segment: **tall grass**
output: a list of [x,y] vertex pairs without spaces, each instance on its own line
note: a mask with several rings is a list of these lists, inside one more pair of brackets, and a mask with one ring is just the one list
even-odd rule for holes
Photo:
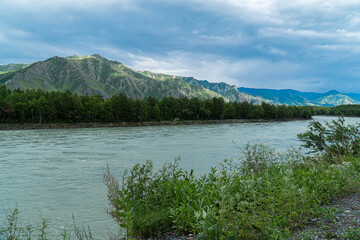
[[[19,214],[19,210],[16,206],[13,210],[7,212],[5,221],[0,228],[0,239],[9,240],[20,240],[24,239],[28,240],[32,239],[45,240],[47,239],[48,219],[41,217],[41,222],[39,226],[34,226],[30,224],[24,224],[21,220]],[[63,237],[67,235],[66,231],[62,235]],[[67,238],[63,238],[64,240]]]
[[71,230],[65,230],[58,235],[54,236],[49,233],[49,219],[42,217],[40,219],[40,223],[34,225],[34,223],[28,224],[24,223],[21,219],[18,207],[17,206],[12,210],[8,210],[6,213],[6,218],[4,222],[0,224],[0,240],[46,240],[50,239],[55,240],[69,240],[73,237],[79,240],[94,240],[90,228],[78,227],[73,216],[73,220],[74,228]]

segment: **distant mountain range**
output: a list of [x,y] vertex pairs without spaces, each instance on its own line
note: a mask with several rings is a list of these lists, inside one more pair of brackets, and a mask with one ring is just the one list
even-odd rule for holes
[[159,80],[175,79],[183,81],[195,86],[201,86],[201,87],[221,95],[224,98],[230,101],[245,102],[243,101],[253,102],[257,104],[263,102],[269,102],[269,101],[260,97],[255,97],[243,92],[239,92],[235,86],[227,84],[223,82],[217,83],[211,83],[205,80],[198,80],[192,77],[185,77],[162,74],[153,73],[148,71],[140,71],[143,75]]
[[158,98],[166,97],[197,97],[201,99],[206,99],[216,97],[222,97],[227,101],[237,101],[241,102],[246,101],[257,104],[264,102],[275,104],[322,106],[335,106],[345,104],[360,104],[360,94],[353,93],[347,94],[333,90],[326,93],[302,92],[290,89],[279,90],[267,89],[259,89],[239,87],[222,82],[218,83],[212,83],[205,80],[198,80],[192,77],[185,77],[154,73],[147,71],[135,71],[121,63],[116,61],[109,60],[97,54],[89,56],[79,57],[75,55],[68,57],[55,57],[30,64],[16,64],[0,65],[0,84],[6,84],[9,89],[36,89],[40,88],[45,90],[64,91],[68,90],[79,95],[91,94],[99,94],[105,97],[109,97],[118,93],[123,93],[132,98],[139,99],[150,96]]
[[269,89],[260,89],[239,87],[238,90],[249,94],[253,96],[261,97],[270,101],[274,104],[300,105],[317,106],[335,106],[347,104],[360,104],[360,94],[352,93],[348,94],[339,92],[335,90],[332,90],[325,93],[306,92],[302,92],[290,89],[277,90]]

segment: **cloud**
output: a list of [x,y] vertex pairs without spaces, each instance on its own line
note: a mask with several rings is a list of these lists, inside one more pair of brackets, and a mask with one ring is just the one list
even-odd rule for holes
[[42,14],[47,14],[48,11],[53,12],[57,12],[71,10],[91,11],[92,12],[111,8],[116,7],[120,10],[131,10],[136,9],[136,0],[104,0],[100,1],[96,0],[79,0],[75,1],[71,0],[39,0],[35,1],[31,0],[3,0],[2,7],[14,10],[19,10],[29,12],[36,12]]
[[321,40],[329,44],[334,43],[346,43],[351,44],[355,43],[357,44],[360,40],[360,32],[353,32],[347,31],[343,29],[334,31],[320,31],[303,29],[299,29],[295,30],[290,28],[291,29],[273,28],[263,28],[258,31],[261,37],[268,38],[272,38],[281,39],[285,41],[287,39],[293,39],[297,43],[303,44],[305,43],[300,41],[307,40],[307,43],[311,45],[312,41]]
[[3,57],[7,57],[5,53],[2,53],[5,51],[12,52],[19,52],[21,48],[25,51],[24,46],[31,44],[33,36],[30,32],[25,31],[21,29],[13,28],[0,24],[1,33],[0,34],[0,55],[3,55]]
[[288,29],[280,28],[267,27],[263,28],[259,28],[259,34],[264,37],[279,38],[286,38],[293,37],[300,38],[298,37],[305,38],[331,38],[332,34],[321,32],[320,32],[313,30],[299,29],[295,30],[291,28],[286,28]]
[[323,45],[315,45],[314,48],[317,49],[328,51],[335,51],[333,52],[339,51],[342,53],[349,52],[347,53],[355,54],[353,53],[357,54],[360,53],[360,45],[358,44],[354,45],[340,44],[325,44]]
[[224,82],[241,87],[266,88],[290,88],[307,91],[317,89],[325,89],[326,80],[316,77],[303,75],[310,68],[306,64],[302,64],[284,61],[270,61],[263,59],[233,59],[223,58],[219,56],[208,54],[200,54],[175,51],[161,56],[144,56],[132,54],[128,54],[128,58],[129,66],[137,70],[147,70],[158,73],[164,73],[172,75],[191,76],[201,80],[207,80],[211,82]]
[[283,22],[279,15],[277,6],[273,3],[277,1],[267,0],[269,1],[261,0],[244,1],[230,0],[215,0],[211,1],[201,0],[195,0],[196,5],[208,11],[216,12],[228,16],[232,16],[242,20],[242,21],[247,22],[254,24],[260,24],[264,23],[271,24],[282,24]]
[[285,56],[287,55],[287,52],[277,48],[271,47],[269,50],[269,52],[276,55]]
[[0,33],[0,43],[3,43],[7,41],[8,40],[4,35],[3,33]]
[[60,43],[55,41],[56,42],[49,42],[45,39],[46,40],[42,39],[38,36],[26,31],[19,29],[13,28],[6,26],[0,25],[1,30],[2,28],[2,33],[0,33],[0,64],[19,63],[30,63],[37,61],[44,60],[50,57],[57,56],[67,56],[75,54],[81,55],[85,55],[91,50],[88,46],[94,43],[82,41],[78,41],[75,43],[70,44],[67,42]]
[[199,35],[198,38],[194,41],[203,44],[222,45],[227,45],[225,46],[233,45],[231,46],[243,45],[251,43],[251,39],[248,37],[239,32],[238,33],[230,35],[205,35],[207,34]]
[[267,20],[271,19],[273,23],[282,23],[287,24],[284,20],[306,15],[316,12],[321,12],[327,16],[330,16],[334,13],[349,10],[353,10],[360,6],[360,2],[356,0],[341,1],[335,0],[330,0],[326,1],[320,0],[295,0],[291,1],[275,0],[255,0],[249,1],[227,0],[215,0],[211,1],[201,0],[196,1],[215,8],[211,9],[215,11],[220,11],[232,9],[233,14],[235,11],[239,16],[242,14],[247,15],[254,14],[258,20]]
[[102,1],[90,0],[50,0],[2,0],[0,15],[2,21],[0,25],[0,62],[19,61],[33,62],[57,55],[61,56],[77,54],[81,55],[98,53],[108,58],[120,61],[139,70],[148,70],[176,75],[193,76],[199,79],[206,79],[214,82],[223,81],[240,86],[255,87],[286,88],[291,87],[302,90],[312,87],[319,89],[323,86],[330,86],[329,81],[338,77],[345,76],[344,70],[347,65],[355,66],[359,65],[358,55],[360,51],[360,14],[357,10],[360,6],[360,2],[355,0],[345,1],[296,0],[292,1],[276,0],[253,0],[249,1],[229,0],[106,0]]
[[261,52],[270,53],[270,54],[284,57],[284,56],[288,55],[288,52],[282,49],[275,47],[271,47],[271,46],[269,47],[261,45],[256,45],[257,49],[261,51]]

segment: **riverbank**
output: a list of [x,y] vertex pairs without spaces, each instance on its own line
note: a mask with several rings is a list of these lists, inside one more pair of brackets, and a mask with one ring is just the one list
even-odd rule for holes
[[310,120],[308,119],[226,119],[222,120],[197,120],[175,121],[167,121],[145,122],[131,122],[109,123],[41,123],[43,124],[35,123],[13,124],[0,124],[0,130],[19,130],[42,129],[58,129],[81,128],[101,128],[124,127],[132,127],[155,126],[161,126],[184,125],[190,125],[213,124],[219,124],[242,123],[272,122],[296,121],[301,120]]
[[318,218],[314,218],[307,224],[302,228],[295,232],[290,240],[301,239],[360,239],[360,188],[355,189],[349,194],[345,196],[336,198],[331,200],[330,203],[321,207],[321,210],[324,214]]
[[[330,200],[330,203],[321,207],[322,216],[318,218],[313,218],[299,230],[294,232],[292,237],[287,240],[315,239],[319,240],[334,239],[360,239],[360,189],[354,189],[347,195]],[[195,238],[192,233],[191,235],[179,237],[178,236],[169,234],[169,236],[165,236],[162,240],[194,240]]]
[[[113,204],[110,210],[115,220],[126,229],[125,235],[140,239],[156,239],[161,236],[165,239],[180,239],[166,234],[170,231],[190,240],[194,236],[198,236],[204,239],[290,239],[296,229],[301,229],[308,224],[333,214],[332,208],[322,208],[333,199],[345,196],[353,190],[359,188],[359,158],[341,158],[337,164],[333,164],[330,159],[319,157],[310,158],[293,153],[287,153],[283,158],[281,164],[275,162],[276,154],[266,147],[259,145],[244,148],[246,158],[241,159],[239,163],[225,161],[219,169],[213,168],[211,172],[198,179],[194,177],[192,173],[179,168],[177,163],[165,165],[160,171],[155,172],[150,161],[143,165],[136,164],[124,177],[124,181],[121,189],[117,188],[118,185],[109,170],[105,176],[105,183],[108,188],[109,203]],[[339,223],[343,230],[338,236],[346,236],[350,235],[358,236],[356,230],[344,227],[356,218],[347,218],[346,222]],[[318,239],[305,237],[308,235],[301,235],[299,239]],[[352,210],[345,209],[346,213],[352,214]],[[353,201],[353,206],[357,206],[357,202]],[[325,239],[330,236],[336,235],[325,235]],[[347,239],[359,239],[357,238],[343,238]]]

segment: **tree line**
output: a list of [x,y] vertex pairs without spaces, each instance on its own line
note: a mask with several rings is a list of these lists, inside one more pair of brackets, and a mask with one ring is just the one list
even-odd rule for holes
[[67,92],[36,90],[22,90],[18,89],[14,90],[7,89],[5,85],[0,85],[0,123],[79,123],[102,122],[106,123],[127,122],[165,121],[184,120],[211,120],[234,119],[273,119],[277,120],[288,119],[307,119],[311,117],[313,113],[311,107],[301,106],[297,106],[273,105],[265,103],[258,105],[247,102],[227,102],[222,98],[215,98],[203,100],[196,98],[185,98],[164,97],[160,100],[153,97],[148,97],[141,100],[136,100],[128,97],[124,94],[118,94],[106,99],[99,95],[78,95]]
[[324,115],[343,116],[355,116],[360,117],[360,105],[358,104],[350,104],[348,105],[341,105],[334,107],[314,107],[314,115]]

